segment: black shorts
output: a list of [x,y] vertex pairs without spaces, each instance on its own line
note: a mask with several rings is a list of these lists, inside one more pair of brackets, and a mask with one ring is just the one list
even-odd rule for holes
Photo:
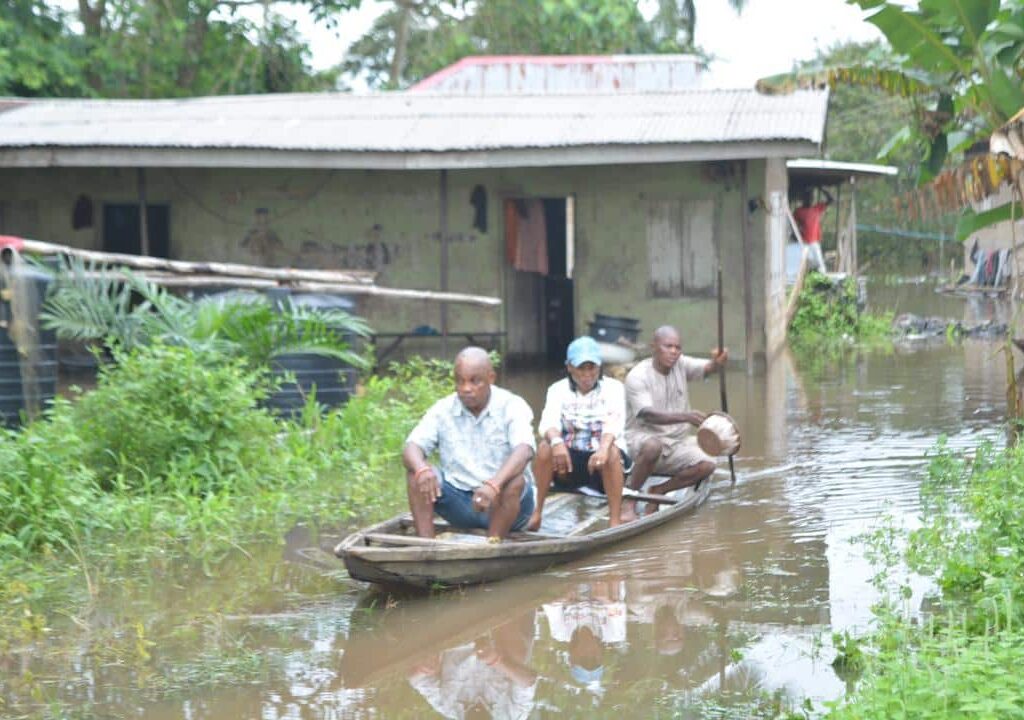
[[[569,452],[572,464],[571,472],[566,476],[555,475],[554,484],[557,489],[568,490],[575,490],[585,486],[604,494],[603,482],[600,473],[588,473],[588,463],[593,452],[576,450],[569,448]],[[624,475],[632,470],[632,460],[626,452],[616,447],[619,451],[621,461],[624,471]]]

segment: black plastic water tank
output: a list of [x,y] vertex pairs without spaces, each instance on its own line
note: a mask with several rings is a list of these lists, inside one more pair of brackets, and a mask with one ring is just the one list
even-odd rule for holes
[[[41,410],[56,394],[58,370],[57,355],[57,341],[55,331],[39,330],[38,353],[32,366],[28,365],[29,360],[23,360],[6,329],[0,329],[0,424],[14,426],[20,423],[25,406],[25,382],[37,382],[37,395]],[[50,278],[47,274],[25,266],[21,272],[35,283],[41,307]],[[0,303],[0,313],[9,324],[11,311],[10,302],[4,301]],[[31,322],[38,323],[38,318],[33,318]]]
[[267,407],[283,415],[291,415],[301,410],[314,389],[317,402],[328,407],[336,407],[347,401],[355,389],[358,373],[354,368],[334,358],[306,353],[291,353],[275,356],[271,362],[272,370],[280,381],[280,388],[265,400]]
[[[282,415],[292,415],[300,411],[315,388],[316,399],[319,404],[329,407],[336,407],[345,403],[354,391],[359,372],[350,365],[335,358],[309,353],[288,353],[275,356],[271,361],[272,372],[280,379],[280,388],[266,400],[266,406]],[[289,298],[293,305],[322,310],[342,310],[351,313],[355,304],[347,297],[321,294],[294,294]],[[344,338],[354,349],[356,338],[349,333]]]

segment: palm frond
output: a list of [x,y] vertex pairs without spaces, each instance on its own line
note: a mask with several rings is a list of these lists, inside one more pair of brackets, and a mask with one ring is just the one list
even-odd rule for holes
[[798,90],[819,90],[843,85],[860,86],[881,90],[891,95],[909,98],[936,94],[938,88],[926,77],[898,69],[870,66],[844,66],[780,74],[763,78],[757,81],[756,86],[757,91],[766,94],[788,94]]
[[108,266],[75,258],[69,257],[64,259],[55,276],[51,291],[43,306],[41,317],[44,327],[56,330],[59,337],[84,340],[93,339],[106,339],[127,348],[138,343],[143,316],[132,311],[132,292],[123,274]]

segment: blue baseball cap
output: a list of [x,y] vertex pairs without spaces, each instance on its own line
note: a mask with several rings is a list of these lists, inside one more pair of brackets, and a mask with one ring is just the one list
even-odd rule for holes
[[601,356],[600,349],[597,342],[591,337],[587,336],[583,336],[576,339],[570,343],[567,349],[566,362],[573,367],[578,367],[585,363],[590,362],[600,366],[601,364]]

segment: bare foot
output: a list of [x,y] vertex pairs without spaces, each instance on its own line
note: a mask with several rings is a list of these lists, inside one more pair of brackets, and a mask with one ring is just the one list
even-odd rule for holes
[[631,503],[622,505],[620,512],[620,521],[623,523],[631,522],[637,519],[637,515],[635,509],[635,504]]
[[536,511],[531,515],[531,517],[526,527],[526,530],[531,531],[536,531],[540,529],[542,522],[542,514]]

